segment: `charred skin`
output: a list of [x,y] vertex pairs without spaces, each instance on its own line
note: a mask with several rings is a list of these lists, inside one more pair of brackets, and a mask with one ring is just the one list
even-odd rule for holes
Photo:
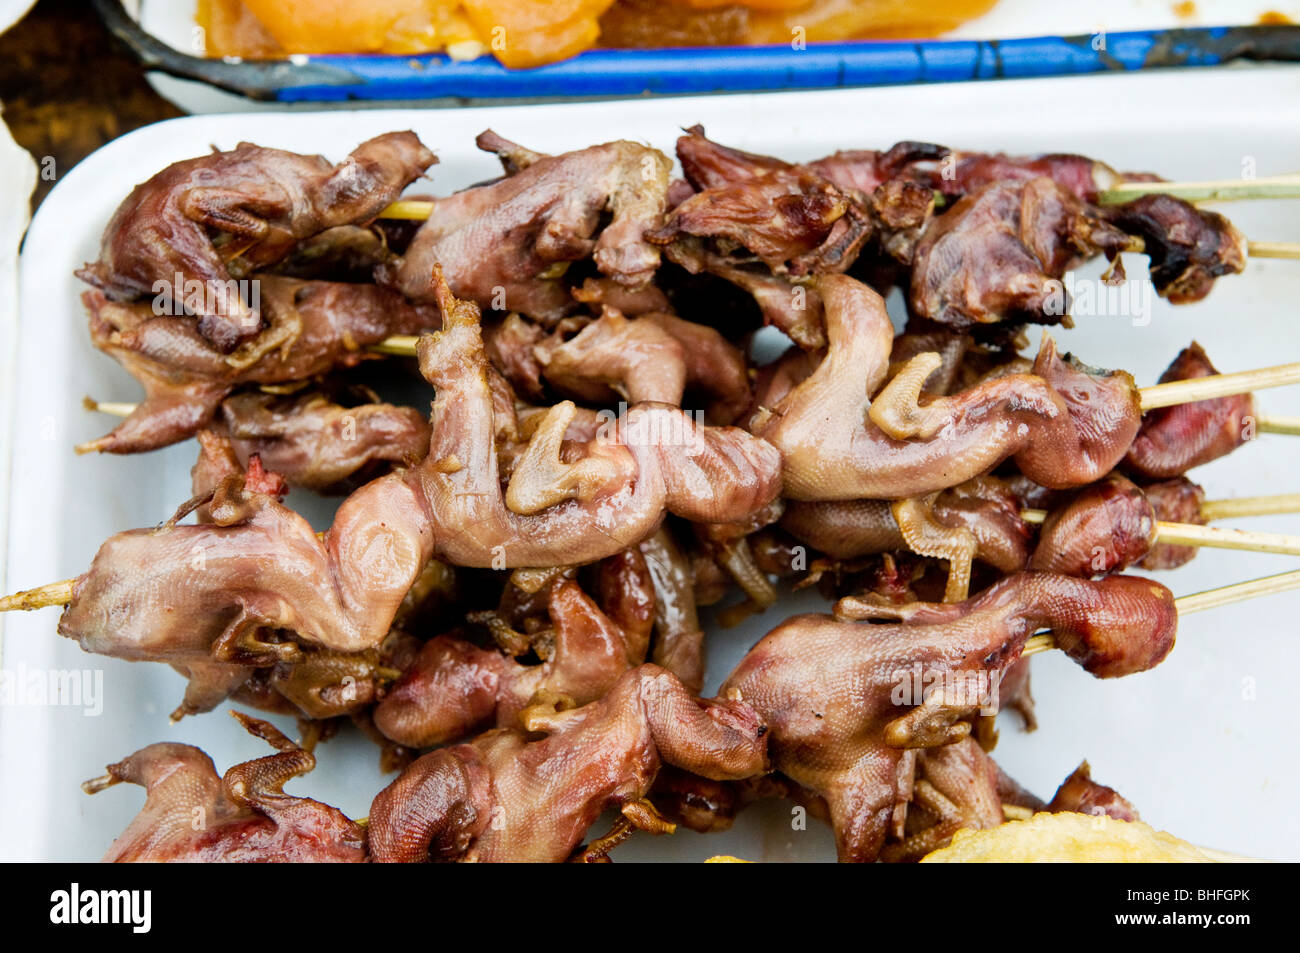
[[886,150],[843,150],[809,165],[842,187],[869,192],[891,179],[902,178],[922,184],[943,194],[952,201],[993,182],[1021,182],[1045,176],[1074,197],[1086,202],[1095,202],[1099,192],[1132,177],[1121,175],[1102,163],[1081,155],[1060,153],[1031,156],[1015,156],[954,150],[936,144],[903,141]]
[[1150,275],[1158,293],[1176,304],[1200,300],[1208,294],[1218,277],[1244,272],[1247,255],[1247,241],[1228,220],[1216,212],[1198,208],[1186,201],[1169,195],[1149,194],[1104,210],[1108,221],[1130,234],[1142,238],[1150,263]]

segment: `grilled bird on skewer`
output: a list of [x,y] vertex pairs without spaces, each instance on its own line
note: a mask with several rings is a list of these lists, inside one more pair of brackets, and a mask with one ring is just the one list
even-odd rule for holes
[[138,187],[123,202],[105,229],[100,258],[78,274],[117,301],[157,296],[161,286],[166,304],[193,310],[199,334],[220,352],[228,353],[261,330],[263,315],[232,287],[232,280],[274,264],[290,254],[296,243],[336,227],[370,222],[437,160],[412,132],[393,132],[366,141],[336,167],[320,156],[308,156],[242,143],[233,150],[175,163]]

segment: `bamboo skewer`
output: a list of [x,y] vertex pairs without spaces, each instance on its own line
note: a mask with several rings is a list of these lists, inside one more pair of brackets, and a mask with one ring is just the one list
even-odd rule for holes
[[1300,362],[1245,371],[1220,374],[1156,384],[1139,389],[1140,407],[1143,412],[1163,407],[1230,396],[1276,387],[1300,383]]
[[1105,205],[1119,204],[1149,194],[1164,194],[1194,202],[1300,198],[1300,175],[1290,174],[1249,180],[1237,179],[1173,182],[1122,182],[1098,194],[1098,204]]
[[[1295,555],[1300,555],[1300,536],[1225,528],[1208,527],[1196,524],[1159,521],[1157,525],[1157,543]],[[1201,516],[1208,521],[1238,517],[1287,514],[1300,511],[1300,493],[1245,498],[1207,501],[1201,505]],[[128,402],[98,402],[86,396],[82,402],[87,409],[121,417],[129,416],[138,406]],[[1020,515],[1025,522],[1040,526],[1045,520],[1049,511],[1038,509],[1023,509]],[[1295,419],[1296,429],[1283,429],[1280,425],[1266,431],[1261,422],[1260,429],[1266,432],[1300,435],[1300,419]],[[1291,420],[1291,418],[1267,418],[1271,420]]]
[[1190,613],[1220,607],[1264,595],[1279,593],[1300,588],[1300,569],[1204,591],[1175,599],[1175,606],[1180,616]]
[[[1140,410],[1144,411],[1174,405],[1196,402],[1300,383],[1300,362],[1245,371],[1220,374],[1147,386],[1138,390]],[[367,349],[373,352],[397,356],[416,356],[419,336],[393,335]],[[1272,417],[1261,415],[1257,420],[1257,429],[1263,432],[1300,435],[1300,418],[1281,416]],[[136,405],[126,402],[99,402],[87,397],[82,402],[87,408],[125,417],[133,412]]]
[[65,605],[71,602],[76,579],[67,579],[0,598],[0,612],[15,611],[28,611],[58,605]]
[[1295,535],[1203,526],[1195,524],[1161,522],[1157,523],[1156,541],[1161,544],[1260,552],[1288,555],[1300,555],[1300,536]]
[[[1104,205],[1120,204],[1148,194],[1164,194],[1194,202],[1300,198],[1300,173],[1249,180],[1238,179],[1172,182],[1127,182],[1119,183],[1099,193],[1097,204]],[[381,211],[377,217],[385,219],[415,221],[427,220],[436,206],[436,202],[427,200],[397,200]]]
[[123,418],[128,417],[137,409],[138,405],[130,402],[110,401],[98,401],[86,395],[81,402],[86,410]]
[[[1200,505],[1199,515],[1208,522],[1231,518],[1300,513],[1300,493],[1292,493],[1205,501]],[[1044,523],[1048,510],[1026,509],[1020,513],[1025,522],[1037,525]],[[1169,523],[1170,526],[1195,525]]]
[[1300,258],[1300,243],[1292,242],[1257,241],[1247,241],[1247,257],[1256,258],[1270,258],[1295,260]]
[[428,219],[434,207],[435,203],[431,201],[417,200],[396,200],[379,213],[378,218],[397,220],[422,221]]
[[[1216,608],[1265,595],[1280,593],[1300,588],[1300,569],[1229,585],[1177,598],[1173,601],[1179,617],[1191,613]],[[0,598],[0,611],[29,611],[52,606],[62,606],[71,602],[77,578],[72,578]],[[1022,656],[1034,655],[1056,648],[1054,637],[1048,632],[1027,638]]]
[[[1205,591],[1174,599],[1174,604],[1180,618],[1187,614],[1227,605],[1264,595],[1279,593],[1300,588],[1300,569]],[[1032,636],[1026,642],[1021,656],[1028,656],[1055,649],[1056,645],[1054,638],[1049,632]]]
[[[1255,258],[1300,259],[1300,243],[1290,242],[1258,241],[1246,241],[1247,257]],[[1139,236],[1130,236],[1127,244],[1123,247],[1123,251],[1141,254],[1146,254],[1145,241]]]
[[1284,494],[1205,501],[1200,508],[1200,514],[1203,519],[1211,521],[1241,517],[1284,514],[1300,512],[1300,493]]
[[[1158,521],[1155,542],[1162,544],[1274,553],[1288,555],[1300,555],[1300,536],[1293,535],[1203,526],[1198,524]],[[1021,516],[1027,524],[1043,524],[1048,515],[1047,511],[1039,509],[1026,509],[1021,511]],[[1290,512],[1300,509],[1300,494],[1290,497],[1297,506],[1289,509],[1273,509],[1265,512]]]
[[1274,415],[1257,415],[1255,419],[1256,433],[1269,433],[1295,436],[1300,434],[1300,416]]
[[[1225,182],[1185,183],[1124,183],[1101,194],[1101,204],[1114,204],[1127,201],[1139,195],[1159,192],[1202,201],[1219,201],[1232,199],[1287,198],[1300,198],[1300,176],[1246,182],[1231,180]],[[394,220],[423,221],[428,219],[436,203],[423,200],[397,200],[379,213],[379,218]],[[1265,241],[1249,241],[1247,245],[1248,257],[1263,258],[1300,259],[1300,243]],[[1141,253],[1142,247],[1140,239],[1135,239],[1135,243],[1129,250]]]
[[411,335],[393,335],[366,349],[376,353],[397,356],[416,356],[419,336]]

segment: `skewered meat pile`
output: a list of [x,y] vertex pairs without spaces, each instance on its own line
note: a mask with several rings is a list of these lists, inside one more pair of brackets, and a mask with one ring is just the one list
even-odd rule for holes
[[194,323],[156,314],[150,305],[142,302],[114,302],[98,292],[87,292],[83,299],[91,315],[91,337],[96,346],[119,361],[145,388],[145,398],[125,422],[84,449],[124,454],[152,450],[187,438],[211,423],[227,397],[246,384],[263,388],[297,384],[352,367],[372,356],[363,349],[396,334],[411,334],[439,327],[438,311],[411,302],[379,286],[295,279],[267,274],[257,278],[266,328],[231,354],[225,354],[205,340]]
[[[100,259],[84,268],[80,275],[114,299],[159,295],[159,282],[168,304],[200,305],[195,312],[199,334],[225,353],[260,330],[264,316],[230,288],[229,280],[275,264],[291,253],[298,243],[334,228],[368,223],[437,160],[412,132],[393,132],[365,142],[336,167],[324,159],[241,143],[236,149],[176,163],[138,187],[119,208],[105,230]],[[197,294],[191,295],[191,283],[197,283]]]
[[[1022,789],[990,758],[997,710],[1014,707],[1033,725],[1028,656],[1055,646],[1096,677],[1119,677],[1157,666],[1174,647],[1179,607],[1168,588],[1123,570],[1181,566],[1196,550],[1163,542],[1162,527],[1203,525],[1204,491],[1185,474],[1253,438],[1254,399],[1246,392],[1147,410],[1132,376],[1061,354],[1047,335],[1033,358],[1022,354],[1021,325],[1070,323],[1056,287],[1068,268],[1101,254],[1122,281],[1121,251],[1146,251],[1155,288],[1175,303],[1203,298],[1217,278],[1243,270],[1247,243],[1226,219],[1165,194],[1102,204],[1113,183],[1153,181],[1074,154],[1015,158],[910,142],[797,164],[719,146],[694,127],[677,142],[683,180],[660,151],[622,140],[549,156],[485,131],[476,143],[503,163],[502,177],[425,203],[415,228],[391,204],[437,160],[411,132],[373,138],[340,164],[251,145],[175,164],[137,188],[108,223],[99,260],[83,269],[92,341],[142,383],[146,396],[114,431],[80,449],[135,454],[198,436],[192,495],[163,525],[114,534],[77,578],[5,600],[5,608],[63,605],[58,631],[93,653],[172,665],[188,682],[176,719],[231,702],[300,720],[301,743],[242,713],[239,722],[278,752],[218,774],[208,756],[186,744],[155,744],[115,764],[88,791],[127,781],[146,787],[145,808],[109,850],[106,860],[602,860],[635,830],[720,829],[754,799],[789,797],[830,823],[841,860],[916,860],[968,829],[1038,810],[1138,817],[1120,794],[1092,781],[1085,761],[1047,804]],[[316,764],[311,748],[348,720],[376,740],[399,775],[376,796],[366,823],[281,787]],[[777,623],[706,699],[701,608],[741,593],[720,619],[773,609],[781,583],[817,587],[835,609]],[[330,528],[318,533],[283,500],[291,487],[343,495]],[[765,323],[786,332],[790,349],[761,368],[749,358],[749,336]],[[1218,376],[1195,342],[1172,362],[1161,383]],[[910,320],[897,334],[880,294],[903,287]],[[423,390],[429,414],[386,393],[395,382]],[[610,832],[587,839],[603,811],[618,813]]]

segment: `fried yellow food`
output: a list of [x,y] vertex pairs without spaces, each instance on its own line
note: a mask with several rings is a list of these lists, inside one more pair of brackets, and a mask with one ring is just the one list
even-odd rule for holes
[[566,59],[594,46],[633,47],[781,44],[895,36],[921,37],[937,35],[989,10],[997,0],[957,0],[945,3],[910,0],[365,0],[199,0],[197,22],[204,30],[207,55],[273,58],[292,54],[381,53],[404,55],[445,51],[456,58],[469,58],[489,52],[511,68],[526,68]]
[[368,0],[364,4],[345,0],[199,0],[198,23],[207,31],[206,44],[209,56],[277,57],[288,54],[381,53],[404,55],[471,47],[470,56],[483,52],[484,47],[459,0]]
[[595,45],[600,31],[598,19],[611,5],[614,0],[550,0],[542,4],[535,0],[468,0],[463,5],[472,23],[487,42],[491,51],[505,66],[523,68],[566,59]]
[[933,852],[922,859],[922,863],[1013,863],[1036,862],[1076,863],[1217,863],[1221,858],[1139,821],[1128,822],[1076,813],[1038,813],[1028,820],[1008,822],[986,831],[962,830],[957,833],[949,846]]
[[749,27],[745,41],[750,44],[786,44],[798,38],[808,42],[823,42],[859,38],[909,38],[935,36],[955,28],[962,23],[987,12],[995,5],[996,0],[952,0],[940,3],[917,2],[913,0],[816,0],[793,7],[771,0],[749,4],[755,8],[749,19]]

